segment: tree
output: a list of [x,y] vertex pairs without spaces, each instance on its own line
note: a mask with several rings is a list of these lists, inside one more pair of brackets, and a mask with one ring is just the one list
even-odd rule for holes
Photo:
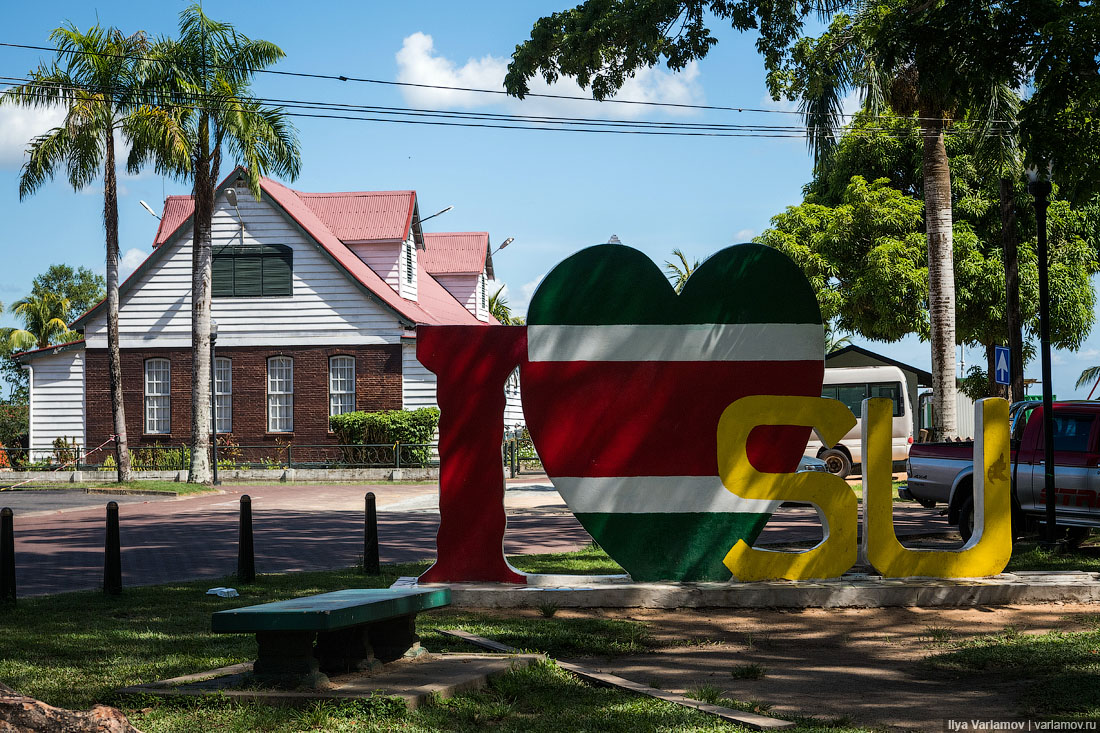
[[513,316],[507,298],[503,294],[505,287],[503,284],[496,292],[491,295],[488,302],[488,308],[491,315],[502,325],[523,325],[525,321],[524,317]]
[[[943,135],[955,112],[983,99],[991,85],[1019,85],[1023,64],[1011,52],[1024,38],[1014,7],[968,0],[942,4],[920,0],[872,0],[868,2],[763,2],[759,0],[652,0],[645,2],[584,1],[580,6],[537,20],[528,40],[516,47],[505,83],[506,91],[521,98],[528,92],[528,80],[538,74],[551,84],[562,74],[574,77],[582,87],[591,86],[594,98],[602,99],[617,91],[635,69],[653,66],[663,58],[670,69],[683,69],[689,61],[704,57],[717,41],[706,27],[711,18],[728,21],[737,30],[759,29],[757,48],[763,55],[772,96],[800,100],[807,123],[810,143],[819,166],[827,162],[830,143],[839,127],[841,103],[849,88],[862,88],[869,108],[878,112],[888,99],[896,109],[918,113],[921,126],[926,239],[930,264],[928,281],[935,401],[943,434],[954,436],[954,295],[952,255],[951,181]],[[834,14],[829,29],[819,38],[798,38],[806,14],[816,11],[820,16]],[[858,8],[855,16],[835,12],[849,4]]]
[[[50,36],[58,51],[55,63],[30,71],[30,82],[6,90],[0,102],[40,107],[62,107],[65,111],[65,123],[32,140],[20,179],[20,199],[26,198],[63,169],[75,191],[86,187],[102,170],[104,191],[104,221],[106,236],[106,270],[109,376],[118,481],[130,480],[130,465],[123,399],[118,318],[119,297],[118,282],[119,249],[115,133],[132,139],[139,83],[138,60],[148,52],[149,44],[143,32],[127,36],[115,28],[103,29],[97,24],[83,34],[72,24],[56,29]],[[131,169],[136,166],[136,159],[130,158]]]
[[105,279],[84,266],[74,270],[71,266],[64,264],[53,264],[43,273],[35,277],[32,283],[31,294],[38,296],[48,293],[56,293],[66,298],[70,306],[64,318],[65,322],[71,322],[102,300],[105,294]]
[[679,263],[670,261],[666,261],[664,267],[668,278],[673,285],[676,292],[680,293],[692,273],[700,265],[697,259],[690,262],[685,254],[678,247],[672,251],[673,256],[679,260]]
[[14,350],[40,349],[55,344],[65,343],[79,338],[79,334],[68,329],[65,317],[70,308],[69,300],[55,293],[45,293],[39,296],[32,295],[22,298],[11,305],[11,312],[24,323],[22,329],[11,329],[8,338],[9,346]]
[[300,170],[299,144],[296,131],[280,108],[265,107],[251,95],[250,84],[253,75],[285,56],[281,49],[268,41],[252,40],[236,31],[232,25],[211,20],[196,2],[180,13],[179,39],[162,39],[152,53],[151,88],[162,114],[148,117],[136,137],[140,151],[161,172],[192,181],[194,205],[192,251],[192,429],[190,479],[196,483],[212,482],[209,448],[211,429],[211,376],[209,363],[212,259],[211,228],[216,188],[224,153],[242,162],[246,184],[258,201],[261,177],[271,173],[293,180]]

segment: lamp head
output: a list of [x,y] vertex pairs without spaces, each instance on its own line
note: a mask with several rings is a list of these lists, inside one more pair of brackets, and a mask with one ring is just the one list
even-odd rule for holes
[[235,190],[233,187],[225,188],[225,195],[227,200],[229,204],[235,208],[238,206],[238,198]]
[[157,214],[153,208],[144,200],[140,200],[139,203],[148,213],[158,219],[161,219],[161,216]]
[[498,251],[502,250],[514,241],[514,237],[509,237],[498,247]]
[[212,339],[216,339],[218,332],[218,322],[214,319],[210,319],[210,334]]

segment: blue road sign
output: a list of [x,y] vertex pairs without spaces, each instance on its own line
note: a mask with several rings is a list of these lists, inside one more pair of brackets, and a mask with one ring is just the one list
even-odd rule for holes
[[1000,346],[995,346],[995,381],[999,384],[1006,385],[1010,384],[1009,351],[1008,347]]

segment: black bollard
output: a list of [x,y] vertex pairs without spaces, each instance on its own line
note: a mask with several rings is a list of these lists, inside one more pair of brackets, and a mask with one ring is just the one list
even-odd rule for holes
[[375,494],[369,491],[365,498],[365,516],[363,562],[363,573],[370,575],[376,575],[380,574],[376,505]]
[[16,587],[14,541],[13,510],[5,506],[0,512],[0,602],[16,600]]
[[104,566],[104,577],[103,588],[105,593],[113,595],[120,595],[122,591],[122,580],[119,517],[119,505],[114,501],[107,503]]
[[239,543],[237,567],[237,576],[239,581],[243,583],[250,583],[255,581],[255,563],[251,500],[248,495],[242,495],[240,502]]

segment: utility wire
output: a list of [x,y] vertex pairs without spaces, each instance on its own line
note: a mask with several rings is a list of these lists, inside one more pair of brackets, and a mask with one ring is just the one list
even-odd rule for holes
[[[689,123],[637,120],[559,117],[423,109],[332,103],[286,99],[254,98],[256,102],[278,104],[288,109],[311,110],[315,113],[283,111],[286,115],[295,117],[417,124],[554,131],[681,135],[689,136],[805,138],[812,132],[805,126],[747,125],[720,123]],[[866,136],[877,134],[890,137],[923,136],[920,131],[895,131],[888,128],[861,128],[844,133]],[[180,95],[194,103],[162,105],[184,109],[204,109],[202,102],[217,95],[195,94]],[[8,89],[8,94],[32,98],[40,96],[31,91]],[[347,113],[358,112],[393,116],[382,118],[348,114],[320,114],[316,112]],[[0,76],[0,80],[21,83],[34,81],[25,77]],[[969,130],[945,130],[945,134],[978,134]],[[986,136],[1000,136],[1005,132],[992,131],[981,133]],[[77,91],[83,88],[54,86],[59,89]],[[454,122],[433,122],[431,117]],[[395,119],[396,117],[429,118],[425,119]]]
[[[484,94],[508,95],[504,89],[489,89],[385,80],[336,74],[326,74],[258,68],[251,68],[251,72],[281,76],[361,83],[389,86]],[[585,96],[529,92],[524,96],[553,99],[672,108],[748,113],[802,115],[799,111],[760,108],[663,102],[640,100],[609,99],[599,100]],[[135,55],[111,54],[73,49],[58,50],[54,47],[6,42],[0,42],[0,47],[46,51],[58,54],[62,53],[99,56],[122,57],[134,60],[155,61],[160,60],[153,57]],[[838,113],[837,117],[854,118],[856,114]],[[993,120],[994,123],[1006,123],[1006,120]],[[213,68],[236,68],[222,65]],[[934,118],[915,118],[921,120]]]

